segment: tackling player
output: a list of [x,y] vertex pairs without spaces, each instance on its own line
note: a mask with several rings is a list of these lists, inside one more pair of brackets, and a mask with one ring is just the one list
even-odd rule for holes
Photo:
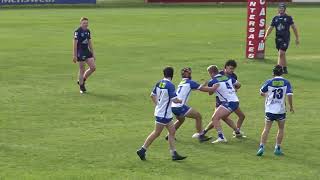
[[264,39],[265,39],[265,41],[275,27],[276,29],[276,40],[275,38],[276,47],[278,51],[278,65],[282,66],[284,74],[288,74],[286,56],[286,51],[289,45],[290,41],[290,27],[292,28],[295,35],[296,40],[295,42],[297,46],[299,43],[299,38],[298,31],[293,21],[292,17],[286,14],[286,6],[283,2],[279,4],[278,12],[279,14],[273,18],[271,24],[267,30]]
[[[84,17],[83,16],[80,20],[80,27],[74,32],[73,49],[73,61],[74,63],[78,62],[79,64],[79,71],[78,82],[80,89],[80,93],[82,93],[86,92],[85,83],[85,82],[88,78],[96,69],[95,60],[95,56],[92,43],[90,30],[88,28],[88,18]],[[89,67],[86,71],[85,67],[86,63]]]
[[146,153],[147,149],[152,143],[155,139],[159,137],[164,128],[167,128],[169,134],[168,136],[168,140],[170,147],[170,152],[172,156],[172,160],[176,161],[177,160],[182,160],[187,157],[181,156],[176,152],[175,146],[175,129],[174,125],[172,121],[172,114],[171,103],[173,102],[178,103],[182,103],[182,101],[176,97],[175,88],[171,81],[173,77],[174,71],[172,67],[166,67],[163,71],[164,75],[164,79],[160,80],[155,86],[151,94],[152,100],[156,106],[154,116],[155,114],[155,128],[153,132],[148,136],[143,145],[138,151],[137,149],[137,154],[141,160],[146,160]]
[[284,130],[286,115],[286,96],[288,97],[288,101],[290,108],[290,112],[294,112],[293,105],[292,100],[293,102],[292,94],[293,96],[292,88],[290,82],[282,77],[283,71],[281,66],[278,65],[274,67],[273,72],[274,77],[266,81],[260,90],[260,94],[265,97],[265,126],[263,131],[261,137],[260,145],[256,156],[262,156],[264,152],[266,143],[268,136],[270,130],[274,121],[277,121],[278,127],[278,131],[276,139],[276,143],[274,153],[276,155],[284,155],[280,147],[283,139],[284,134]]
[[[184,122],[186,117],[190,118],[195,119],[197,133],[201,133],[203,129],[202,128],[202,117],[200,113],[196,110],[195,109],[188,106],[187,104],[190,94],[192,90],[198,90],[204,92],[215,92],[216,88],[216,87],[211,88],[206,86],[201,85],[196,82],[192,80],[192,71],[190,67],[186,67],[181,70],[182,81],[180,83],[177,90],[177,97],[182,100],[182,103],[177,103],[173,102],[172,105],[172,110],[175,115],[177,119],[177,120],[174,124],[176,131]],[[211,138],[204,136],[198,136],[199,141],[202,142],[210,140]]]
[[[238,81],[230,77],[219,74],[219,71],[217,66],[216,65],[212,65],[207,68],[208,72],[212,79],[209,81],[208,86],[211,87],[216,87],[216,93],[221,103],[218,108],[217,107],[212,117],[212,123],[218,134],[218,138],[214,141],[212,143],[228,142],[227,141],[227,140],[224,136],[221,125],[220,120],[221,119],[228,116],[237,109],[239,108],[239,100],[236,94],[235,89],[239,89],[241,85]],[[240,133],[240,131],[236,131],[238,130],[232,120],[231,122],[229,122],[232,127],[236,132],[236,133]],[[203,131],[200,135],[204,135],[207,132]],[[213,93],[208,92],[211,96]]]
[[[244,113],[241,111],[240,107],[234,111],[237,116],[238,116],[238,120],[236,125],[236,129],[234,128],[234,124],[232,120],[228,117],[223,117],[222,119],[234,130],[233,132],[233,136],[236,137],[245,137],[241,131],[241,128],[244,121],[245,117]],[[237,64],[235,60],[228,60],[225,64],[224,70],[220,71],[219,74],[227,76],[236,80],[238,80],[238,78],[236,74],[234,72],[237,66]],[[216,96],[216,109],[222,104],[221,100],[219,98],[217,94]],[[205,128],[204,132],[206,133],[214,127],[212,126],[214,125],[210,124]]]

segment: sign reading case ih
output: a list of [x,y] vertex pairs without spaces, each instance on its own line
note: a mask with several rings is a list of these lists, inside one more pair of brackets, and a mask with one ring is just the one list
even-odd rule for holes
[[250,59],[262,59],[264,58],[265,50],[265,40],[264,40],[266,21],[266,0],[248,0],[247,9],[247,31],[246,52],[246,57]]
[[33,4],[96,4],[96,0],[0,0],[0,5],[16,5]]

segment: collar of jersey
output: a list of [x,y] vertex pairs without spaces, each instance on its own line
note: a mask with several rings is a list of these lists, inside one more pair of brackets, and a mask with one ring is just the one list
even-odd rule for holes
[[274,76],[274,78],[284,78],[281,76]]
[[170,79],[164,78],[163,80],[172,81]]

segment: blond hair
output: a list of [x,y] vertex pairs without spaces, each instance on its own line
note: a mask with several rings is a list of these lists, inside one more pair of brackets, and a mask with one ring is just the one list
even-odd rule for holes
[[211,73],[218,74],[219,70],[217,66],[215,65],[210,65],[207,69],[207,71]]

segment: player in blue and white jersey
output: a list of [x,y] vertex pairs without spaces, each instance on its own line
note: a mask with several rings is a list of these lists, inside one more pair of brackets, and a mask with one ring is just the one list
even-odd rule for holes
[[204,92],[215,92],[215,88],[205,86],[198,83],[192,80],[192,71],[190,67],[186,67],[181,70],[181,71],[182,80],[179,85],[176,94],[177,92],[178,99],[182,99],[182,103],[177,103],[173,102],[172,105],[172,110],[175,115],[177,119],[178,120],[174,123],[176,131],[184,122],[186,117],[190,118],[195,119],[196,123],[196,129],[198,134],[193,136],[198,138],[201,143],[202,142],[210,140],[211,138],[204,136],[199,136],[203,129],[202,128],[202,117],[200,113],[196,110],[192,108],[187,105],[190,95],[193,90],[198,90]]
[[[207,68],[208,72],[212,79],[209,81],[208,86],[211,87],[216,87],[216,94],[221,102],[221,105],[217,108],[216,109],[212,117],[212,124],[217,131],[218,135],[218,138],[214,141],[211,143],[227,142],[227,140],[224,136],[221,125],[220,120],[221,119],[225,117],[227,117],[233,112],[239,108],[239,100],[236,94],[236,90],[234,89],[238,89],[241,87],[240,83],[236,80],[227,76],[226,76],[219,74],[219,71],[217,66],[216,65],[212,65]],[[235,133],[241,133],[237,129],[233,121],[232,121],[227,124],[230,126],[237,132]],[[202,135],[206,133],[204,130],[201,134]],[[208,93],[211,95],[214,93]]]
[[[241,132],[241,128],[245,118],[245,114],[241,111],[240,106],[239,108],[234,111],[234,112],[238,117],[238,119],[236,125],[236,131],[233,126],[234,122],[228,117],[225,117],[221,119],[226,122],[232,129],[234,129],[233,134],[234,137],[247,137],[243,135],[243,132]],[[234,72],[237,66],[237,65],[236,61],[231,59],[231,60],[226,61],[224,68],[224,70],[220,71],[219,74],[227,76],[236,80],[238,80],[238,78],[236,74]],[[217,94],[216,95],[216,108],[218,108],[222,103],[219,98]],[[210,124],[204,129],[205,133],[206,133],[214,127],[212,126],[214,125]],[[239,133],[240,132],[242,133]]]
[[266,143],[268,136],[270,130],[274,121],[277,121],[278,125],[278,131],[277,135],[275,148],[274,153],[276,155],[282,155],[283,153],[280,147],[283,139],[284,134],[284,130],[286,115],[286,96],[288,97],[288,101],[290,108],[290,112],[294,112],[292,100],[293,91],[290,82],[286,79],[280,76],[283,74],[283,70],[281,66],[278,65],[274,67],[273,72],[274,77],[266,81],[260,90],[260,94],[265,97],[265,126],[261,136],[261,139],[259,149],[256,156],[262,156],[264,152]]
[[171,106],[172,102],[179,103],[183,103],[177,96],[175,92],[175,87],[171,81],[173,77],[174,71],[172,67],[166,67],[163,71],[164,75],[164,79],[160,80],[155,86],[151,94],[152,100],[156,106],[154,114],[155,118],[155,128],[153,132],[148,136],[143,145],[137,152],[137,154],[141,160],[146,160],[146,153],[147,149],[152,143],[155,139],[159,137],[164,128],[168,128],[167,129],[169,133],[168,137],[168,141],[170,146],[170,152],[172,156],[172,160],[176,161],[177,160],[182,160],[187,157],[181,156],[176,152],[175,146],[175,128],[172,119],[173,119]]

